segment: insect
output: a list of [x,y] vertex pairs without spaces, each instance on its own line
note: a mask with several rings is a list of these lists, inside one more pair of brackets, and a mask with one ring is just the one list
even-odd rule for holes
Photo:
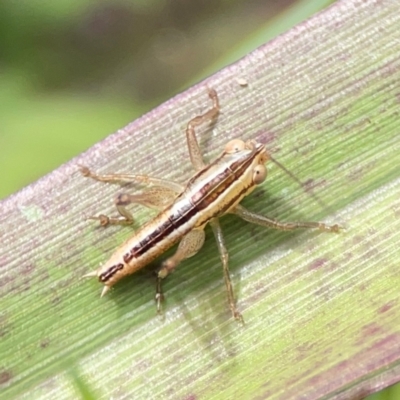
[[161,302],[163,298],[161,287],[161,281],[178,266],[180,262],[195,255],[202,248],[205,238],[204,226],[210,224],[215,237],[222,264],[229,305],[233,318],[243,322],[242,315],[237,309],[228,266],[228,253],[219,221],[220,217],[226,214],[234,214],[251,223],[282,230],[291,230],[301,228],[313,228],[328,232],[337,232],[341,229],[339,225],[328,225],[322,222],[282,222],[251,212],[238,203],[266,179],[267,172],[265,164],[269,157],[264,145],[253,140],[245,141],[235,139],[227,143],[223,152],[218,158],[209,164],[205,164],[195,134],[195,128],[204,122],[216,120],[220,107],[216,91],[208,88],[208,94],[212,102],[212,107],[205,113],[195,117],[188,122],[186,130],[186,138],[191,162],[196,172],[184,187],[174,182],[145,175],[127,174],[115,174],[99,175],[92,172],[86,167],[80,166],[83,175],[102,182],[115,183],[133,182],[153,185],[148,190],[135,194],[119,194],[114,201],[120,216],[112,217],[101,215],[89,218],[99,220],[101,225],[106,226],[112,224],[127,225],[133,223],[133,217],[126,207],[133,202],[160,210],[159,214],[141,227],[117,249],[108,261],[97,270],[85,275],[97,277],[104,285],[102,296],[116,283],[125,276],[134,273],[148,264],[175,244],[179,242],[176,252],[170,257],[163,261],[157,271],[156,295],[157,311],[161,313]]

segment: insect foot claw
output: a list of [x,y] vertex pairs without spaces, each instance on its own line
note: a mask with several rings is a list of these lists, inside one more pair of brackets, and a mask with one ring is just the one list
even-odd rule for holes
[[215,89],[211,88],[212,87],[207,86],[207,91],[210,98],[212,99],[217,96]]
[[101,226],[107,226],[109,224],[110,220],[106,215],[102,214],[98,215],[100,216],[91,216],[86,219],[97,220],[98,220]]
[[241,313],[236,310],[235,311],[234,309],[233,314],[234,319],[243,325],[245,325],[245,322]]
[[88,177],[91,175],[91,172],[89,168],[85,166],[81,165],[78,165],[78,167],[80,171],[83,176]]
[[328,226],[329,230],[333,232],[338,233],[343,230],[345,230],[345,228],[337,224],[334,224],[336,225]]

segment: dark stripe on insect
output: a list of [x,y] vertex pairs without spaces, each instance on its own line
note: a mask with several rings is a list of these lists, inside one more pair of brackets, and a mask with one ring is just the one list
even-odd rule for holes
[[208,173],[209,169],[215,165],[219,164],[220,161],[225,157],[227,153],[224,151],[220,156],[211,163],[207,165],[201,170],[196,173],[190,180],[189,182],[191,182],[199,179],[199,178],[207,173]]
[[[245,163],[243,160],[239,160],[228,168],[222,173],[217,176],[210,182],[202,188],[201,193],[201,200],[198,199],[197,206],[200,211],[206,208],[216,201],[220,196],[221,194],[225,193],[227,188],[228,188],[244,174],[253,161],[255,153],[252,156],[245,159]],[[221,210],[218,212],[222,212],[226,210]]]
[[175,230],[184,224],[189,220],[196,214],[196,210],[195,205],[189,204],[186,209],[182,210],[182,214],[169,216],[161,225],[156,227],[147,237],[131,249],[130,254],[136,258],[141,256],[147,252],[151,248],[161,241]]
[[106,271],[100,275],[99,276],[99,281],[103,282],[103,283],[109,280],[117,271],[122,270],[124,266],[122,263],[119,263],[111,267]]
[[[148,235],[146,239],[131,249],[130,254],[134,257],[139,257],[146,253],[151,248],[163,240],[175,230],[184,225],[198,213],[209,206],[218,199],[219,195],[225,192],[226,189],[245,172],[254,159],[254,157],[258,152],[256,151],[243,162],[243,160],[237,161],[232,167],[227,169],[217,176],[204,187],[201,191],[200,199],[192,198],[191,203],[181,214],[169,217],[161,226],[156,228],[153,232]],[[243,193],[241,192],[228,204],[233,205]],[[219,159],[210,165],[214,165],[221,159]],[[212,186],[216,189],[211,190]],[[214,215],[209,218],[214,217]]]

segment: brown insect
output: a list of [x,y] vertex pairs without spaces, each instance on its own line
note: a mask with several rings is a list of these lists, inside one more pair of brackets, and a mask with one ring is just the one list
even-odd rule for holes
[[190,159],[196,172],[184,187],[174,182],[145,175],[127,174],[115,174],[99,175],[92,172],[86,167],[81,167],[82,174],[98,181],[111,183],[120,182],[135,182],[153,185],[147,190],[137,194],[121,194],[116,199],[116,206],[120,215],[116,218],[103,215],[90,218],[99,220],[101,225],[118,224],[133,224],[133,216],[125,207],[132,203],[137,203],[160,210],[159,214],[140,228],[116,250],[109,260],[97,270],[85,275],[97,277],[104,285],[102,296],[117,282],[125,276],[134,273],[148,264],[179,241],[175,254],[163,261],[157,273],[157,286],[156,293],[157,309],[160,313],[162,297],[161,280],[177,267],[180,262],[195,255],[202,248],[205,238],[204,228],[207,224],[211,225],[217,244],[221,259],[229,306],[235,319],[243,321],[241,314],[237,309],[229,272],[228,255],[219,221],[224,214],[234,214],[251,223],[282,230],[292,230],[300,228],[313,228],[327,232],[338,232],[342,228],[338,225],[328,225],[322,222],[280,222],[252,212],[239,205],[240,201],[265,180],[267,174],[265,163],[270,158],[264,145],[253,140],[245,142],[238,139],[228,142],[222,154],[210,164],[205,164],[195,134],[195,127],[207,121],[211,121],[218,117],[220,108],[216,90],[211,89],[207,92],[214,105],[207,112],[190,120],[186,129],[186,136]]

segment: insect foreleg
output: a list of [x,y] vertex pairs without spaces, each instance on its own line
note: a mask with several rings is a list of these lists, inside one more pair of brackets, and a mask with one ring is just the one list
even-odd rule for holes
[[212,121],[218,116],[220,108],[217,94],[214,89],[208,89],[208,94],[213,103],[213,107],[203,114],[196,117],[189,121],[187,125],[186,134],[187,142],[190,158],[193,165],[196,170],[201,170],[205,165],[202,155],[195,133],[195,127],[199,125],[208,120]]
[[161,311],[161,302],[163,298],[161,287],[161,280],[166,277],[169,273],[173,271],[182,260],[189,258],[193,256],[200,250],[204,243],[205,238],[205,234],[203,229],[193,230],[187,234],[182,238],[174,255],[164,261],[161,266],[158,272],[157,277],[156,292],[157,312],[160,313]]
[[217,244],[223,268],[224,278],[225,283],[227,291],[229,305],[234,318],[242,323],[244,323],[243,317],[240,313],[236,308],[236,304],[231,281],[229,267],[228,262],[229,256],[226,248],[222,230],[219,223],[218,219],[214,219],[210,221],[210,222]]
[[236,214],[244,220],[251,223],[272,228],[286,231],[293,230],[301,228],[306,228],[317,229],[323,231],[337,233],[343,228],[337,224],[329,225],[322,222],[280,222],[274,219],[269,218],[252,212],[239,205],[229,212]]

